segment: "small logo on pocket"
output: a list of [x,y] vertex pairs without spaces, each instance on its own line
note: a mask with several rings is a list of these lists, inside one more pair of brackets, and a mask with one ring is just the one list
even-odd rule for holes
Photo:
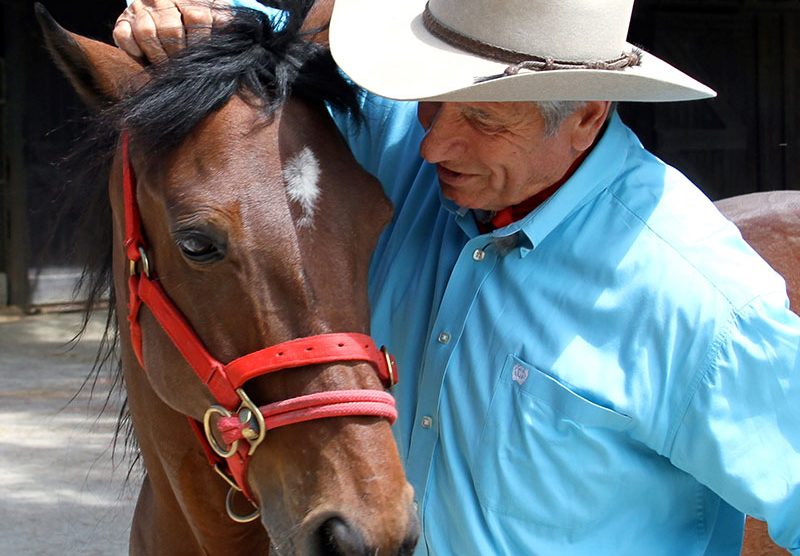
[[529,370],[525,367],[519,364],[515,364],[512,370],[512,377],[513,381],[521,385],[526,381],[529,375]]

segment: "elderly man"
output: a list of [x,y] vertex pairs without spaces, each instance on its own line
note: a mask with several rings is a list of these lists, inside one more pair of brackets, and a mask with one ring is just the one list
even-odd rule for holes
[[[711,90],[648,53],[625,43],[633,0],[429,0],[337,0],[329,33],[333,54],[345,73],[372,93],[365,97],[366,125],[359,131],[343,120],[339,125],[360,162],[382,181],[396,211],[378,246],[370,272],[374,337],[393,348],[405,373],[397,392],[400,415],[395,434],[417,501],[423,532],[416,555],[734,555],[740,552],[744,512],[767,520],[774,540],[800,556],[800,320],[788,310],[784,283],[742,240],[737,231],[685,177],[646,151],[613,110],[612,101],[679,101],[714,96]],[[136,0],[119,19],[114,38],[132,55],[156,59],[169,54],[186,37],[178,22],[210,24],[213,16],[177,0]]]

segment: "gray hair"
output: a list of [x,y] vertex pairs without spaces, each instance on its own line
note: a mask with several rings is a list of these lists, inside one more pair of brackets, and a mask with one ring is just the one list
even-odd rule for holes
[[[536,101],[535,104],[543,117],[545,124],[545,135],[550,138],[556,134],[561,124],[572,114],[587,103],[584,101]],[[609,112],[609,116],[613,113],[616,107],[616,103],[612,103]]]

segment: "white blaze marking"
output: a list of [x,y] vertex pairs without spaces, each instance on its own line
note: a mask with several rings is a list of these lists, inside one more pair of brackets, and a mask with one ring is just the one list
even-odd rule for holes
[[320,194],[319,182],[320,172],[319,162],[310,148],[305,147],[284,166],[283,174],[286,184],[288,197],[291,201],[296,202],[300,205],[303,215],[297,225],[303,228],[312,224],[317,201]]

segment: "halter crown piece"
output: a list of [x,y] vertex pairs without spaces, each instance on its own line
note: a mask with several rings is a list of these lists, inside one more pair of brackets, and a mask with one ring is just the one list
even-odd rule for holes
[[235,493],[241,493],[256,507],[255,501],[248,488],[246,478],[249,458],[264,439],[267,431],[284,426],[317,419],[347,416],[368,416],[384,418],[393,423],[398,416],[393,395],[383,391],[366,389],[319,392],[257,407],[242,389],[247,381],[272,372],[309,365],[348,361],[363,361],[371,363],[386,389],[397,384],[397,364],[385,348],[378,349],[369,336],[357,333],[333,333],[295,339],[254,352],[224,364],[210,355],[188,321],[158,283],[149,260],[136,198],[136,180],[130,160],[128,132],[122,134],[122,154],[125,221],[125,248],[129,262],[128,299],[128,317],[132,346],[140,365],[146,370],[142,354],[142,332],[138,317],[142,304],[146,306],[217,402],[206,410],[202,426],[193,419],[189,419],[211,466],[230,486],[225,506],[232,520],[244,523],[259,518],[259,509],[244,517],[232,510]]

